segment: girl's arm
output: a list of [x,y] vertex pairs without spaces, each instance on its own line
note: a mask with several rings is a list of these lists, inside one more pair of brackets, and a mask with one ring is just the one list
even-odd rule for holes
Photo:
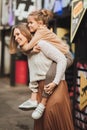
[[22,48],[24,51],[28,51],[32,50],[35,45],[37,45],[37,44],[42,37],[42,30],[37,30],[32,38],[29,43],[24,45]]
[[67,60],[62,52],[61,52],[55,47],[51,44],[43,40],[40,40],[38,44],[39,45],[42,52],[49,58],[53,61],[55,61],[57,63],[56,72],[53,82],[54,83],[58,85],[62,78],[65,73],[67,62]]

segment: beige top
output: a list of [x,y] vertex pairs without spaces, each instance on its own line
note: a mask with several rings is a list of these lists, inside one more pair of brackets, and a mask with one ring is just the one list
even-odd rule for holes
[[53,82],[57,84],[59,84],[60,81],[65,79],[65,71],[67,63],[67,61],[63,53],[61,52],[51,44],[43,40],[41,40],[38,42],[38,46],[39,45],[41,49],[40,53],[35,54],[31,55],[33,54],[29,54],[28,62],[29,64],[30,80],[30,82],[36,82],[34,81],[44,80],[46,77],[46,75],[52,63],[52,61],[55,61],[57,64],[56,68],[56,72]]
[[38,28],[38,29],[31,40],[26,48],[26,50],[30,50],[31,49],[37,44],[39,40],[47,40],[45,41],[49,42],[55,46],[57,47],[55,48],[57,48],[62,52],[64,53],[62,54],[67,54],[69,51],[69,46],[65,43],[59,38],[58,37],[57,35],[45,26],[43,27]]

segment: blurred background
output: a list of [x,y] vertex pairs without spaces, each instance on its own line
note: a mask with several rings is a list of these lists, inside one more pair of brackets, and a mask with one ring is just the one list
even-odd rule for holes
[[[69,40],[70,30],[70,25],[71,7],[71,0],[0,0],[0,77],[6,76],[11,74],[11,65],[12,67],[11,60],[12,62],[11,55],[9,53],[9,40],[12,26],[20,22],[26,22],[28,14],[32,11],[38,9],[40,9],[45,8],[50,10],[54,12],[55,16],[55,18],[50,24],[50,26],[57,35],[62,38],[64,36],[65,36],[65,40],[69,41],[66,43],[70,44]],[[22,58],[21,54],[18,54],[16,58]],[[26,59],[25,56],[24,59]]]
[[[0,82],[3,78],[7,77],[8,78],[10,87],[15,87],[20,84],[20,85],[24,85],[28,86],[29,80],[29,70],[27,62],[27,57],[19,52],[18,53],[14,55],[10,55],[9,52],[9,42],[11,31],[12,26],[20,22],[26,22],[27,17],[30,12],[35,10],[44,8],[47,9],[51,10],[54,14],[55,16],[53,20],[51,21],[49,25],[52,30],[62,39],[67,43],[70,47],[71,52],[74,58],[74,62],[72,66],[66,70],[66,78],[68,85],[69,93],[72,101],[73,111],[74,125],[75,123],[76,130],[87,130],[87,0],[0,0]],[[81,104],[83,109],[80,109]],[[83,98],[81,95],[83,93]],[[83,90],[84,88],[84,94]],[[79,80],[82,79],[84,80]]]

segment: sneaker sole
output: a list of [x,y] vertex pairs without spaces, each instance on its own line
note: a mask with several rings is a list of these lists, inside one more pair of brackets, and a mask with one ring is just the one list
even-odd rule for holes
[[27,108],[21,108],[19,107],[20,110],[26,111],[31,110],[33,110],[37,107]]

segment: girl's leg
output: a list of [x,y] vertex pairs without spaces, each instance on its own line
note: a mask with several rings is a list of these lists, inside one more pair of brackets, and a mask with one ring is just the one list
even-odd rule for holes
[[42,99],[40,103],[44,105],[45,107],[47,102],[47,101],[49,97],[49,94],[45,93],[45,91],[43,91],[42,95]]
[[48,94],[44,94],[46,93],[42,94],[45,96],[42,96],[42,100],[41,101],[37,107],[32,114],[32,118],[34,119],[38,119],[41,118],[44,112],[47,102],[48,98]]
[[32,82],[34,83],[30,83],[29,87],[32,92],[30,97],[27,101],[23,102],[20,106],[19,104],[19,109],[28,110],[35,109],[37,107],[38,103],[37,99],[38,101],[38,83],[36,82]]
[[41,105],[42,103],[45,107],[47,102],[47,97],[43,97],[41,101]]
[[20,105],[19,104],[19,109],[26,110],[31,110],[36,108],[38,104],[37,97],[38,93],[37,95],[37,92],[32,92],[31,96],[28,100],[24,102]]
[[37,100],[38,92],[32,92],[31,95],[30,99],[33,100]]

